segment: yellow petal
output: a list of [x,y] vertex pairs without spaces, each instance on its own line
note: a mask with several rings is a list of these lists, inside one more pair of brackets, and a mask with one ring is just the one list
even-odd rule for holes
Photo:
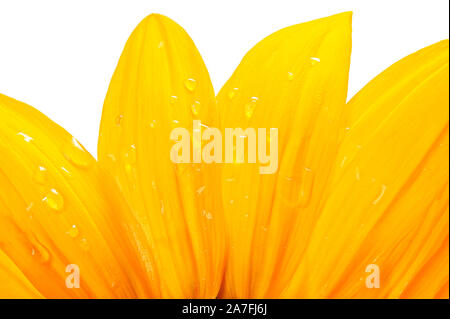
[[228,241],[229,245],[224,286],[221,293],[223,297],[243,298],[254,297],[278,297],[289,281],[297,268],[319,211],[320,205],[327,192],[328,179],[345,121],[345,108],[351,45],[351,12],[338,15],[286,28],[271,35],[255,46],[245,57],[231,78],[222,89],[217,97],[222,119],[222,128],[278,128],[278,170],[273,174],[260,174],[260,164],[238,163],[225,165],[222,178]]
[[[332,192],[323,207],[301,265],[285,293],[286,296],[323,297],[391,298],[408,297],[407,289],[412,289],[410,296],[432,299],[448,281],[448,232],[449,226],[448,203],[449,159],[448,112],[449,94],[448,41],[443,41],[403,59],[376,78],[349,103],[352,113],[348,131],[340,148],[332,184]],[[367,288],[366,283],[369,273],[365,272],[370,264],[379,267],[380,288]],[[433,270],[426,269],[433,264]]]
[[213,90],[207,70],[193,42],[182,28],[168,18],[158,15],[150,15],[140,23],[128,40],[110,84],[103,110],[98,151],[100,163],[114,175],[134,210],[137,218],[145,230],[147,238],[145,245],[151,247],[156,263],[154,271],[161,283],[150,288],[156,296],[185,298],[202,297],[212,298],[216,296],[222,276],[224,249],[223,222],[220,186],[217,167],[211,164],[189,163],[174,164],[170,158],[171,147],[176,143],[170,139],[171,131],[178,126],[188,129],[192,136],[193,120],[200,120],[203,125],[217,127],[218,117]]
[[0,250],[0,299],[35,298],[42,298],[42,296],[20,270],[4,252]]
[[[140,231],[113,181],[104,174],[97,163],[71,135],[33,108],[0,94],[0,115],[2,122],[0,129],[0,261],[1,295],[12,297],[83,298],[101,298],[150,296],[144,281],[145,266],[137,254],[139,246]],[[74,287],[77,272],[80,280],[80,288]],[[149,253],[141,250],[142,256]],[[8,277],[4,282],[3,277],[9,273]]]

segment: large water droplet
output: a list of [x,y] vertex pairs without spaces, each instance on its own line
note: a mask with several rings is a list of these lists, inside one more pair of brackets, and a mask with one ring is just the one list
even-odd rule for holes
[[185,86],[188,90],[192,92],[196,89],[197,83],[195,79],[191,78],[190,78],[185,81]]
[[65,154],[65,157],[71,162],[75,165],[79,167],[87,167],[90,163],[92,160],[89,154],[78,141],[74,138],[72,138],[72,142],[68,144]]
[[64,200],[61,194],[55,189],[52,189],[46,193],[42,200],[48,207],[56,211],[60,211],[63,208],[64,204]]
[[247,118],[251,118],[254,112],[258,99],[257,97],[252,97],[248,103],[246,104],[245,109],[245,114]]

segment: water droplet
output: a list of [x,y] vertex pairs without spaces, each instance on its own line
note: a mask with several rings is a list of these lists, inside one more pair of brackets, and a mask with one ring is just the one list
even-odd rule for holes
[[288,80],[291,81],[294,79],[294,74],[292,72],[288,72]]
[[151,183],[153,189],[156,190],[157,188],[157,187],[156,183],[153,179]]
[[136,148],[135,144],[131,144],[129,150],[124,155],[125,159],[125,163],[130,164],[135,164],[136,160]]
[[315,94],[313,98],[314,103],[318,105],[322,105],[324,100],[323,91],[322,89],[318,89]]
[[115,119],[115,123],[118,127],[119,126],[122,124],[123,116],[124,115],[118,115]]
[[172,95],[170,98],[170,103],[171,105],[175,105],[176,104],[178,100],[178,96]]
[[160,41],[158,44],[158,48],[160,49],[164,47],[164,41]]
[[343,168],[344,167],[346,162],[348,158],[347,156],[344,156],[340,164],[340,167]]
[[155,128],[156,124],[156,120],[152,120],[149,125],[151,128]]
[[41,166],[39,166],[37,171],[35,172],[34,176],[34,180],[39,184],[45,184],[46,180],[47,170],[45,167]]
[[116,162],[116,158],[114,154],[107,154],[107,156],[112,162]]
[[204,184],[203,186],[199,187],[196,192],[199,196],[202,192],[203,192],[206,187]]
[[228,93],[229,100],[230,99],[234,99],[234,98],[236,95],[239,89],[238,88],[235,88],[231,89]]
[[161,214],[164,214],[165,210],[165,208],[163,200],[160,200],[160,210]]
[[[34,203],[32,202],[26,207],[26,211],[29,212],[30,212],[32,208],[34,205]],[[32,219],[32,216],[31,217]]]
[[31,255],[35,257],[36,258],[38,258],[41,263],[48,263],[50,259],[50,253],[40,242],[36,240],[32,240],[32,242]]
[[280,176],[280,180],[281,196],[284,203],[289,207],[305,207],[309,205],[314,184],[314,172],[311,170],[304,169],[303,173],[297,177],[288,177]]
[[71,142],[68,146],[65,153],[65,157],[71,162],[75,165],[79,167],[86,167],[91,163],[92,159],[89,154],[78,141],[74,138],[72,138]]
[[22,136],[25,142],[29,143],[30,142],[34,139],[33,138],[26,134],[22,132],[18,132],[20,133],[17,133],[17,135]]
[[357,181],[360,181],[361,177],[360,176],[360,171],[359,167],[356,167],[355,171],[356,169],[356,176],[355,176]]
[[46,193],[42,200],[45,203],[52,209],[56,211],[60,211],[63,208],[64,204],[64,200],[61,194],[55,189],[51,189],[50,191]]
[[85,251],[89,250],[90,246],[88,240],[85,238],[81,238],[80,240],[80,244],[81,248]]
[[229,202],[231,206],[232,205],[234,204],[234,200],[230,200]]
[[195,101],[192,105],[191,108],[192,112],[194,115],[198,115],[200,111],[200,103],[199,101]]
[[381,189],[380,193],[376,199],[374,200],[372,204],[375,205],[377,205],[384,195],[387,188],[387,186],[383,184],[381,187]]
[[77,237],[79,233],[78,227],[76,225],[72,225],[68,231],[67,232],[68,235],[73,238]]
[[64,167],[61,167],[61,169],[66,176],[68,177],[72,177],[72,175],[69,170]]
[[205,216],[208,220],[209,218],[209,220],[213,218],[212,214],[211,213],[206,211],[207,210],[203,210],[202,212],[203,216]]
[[312,67],[313,66],[314,66],[321,62],[320,58],[316,57],[311,57],[310,59]]
[[195,89],[197,85],[197,83],[195,79],[191,78],[190,78],[185,81],[185,86],[189,91],[193,92]]
[[245,114],[247,118],[251,118],[252,116],[257,103],[258,99],[257,97],[252,97],[248,103],[246,104],[245,109]]

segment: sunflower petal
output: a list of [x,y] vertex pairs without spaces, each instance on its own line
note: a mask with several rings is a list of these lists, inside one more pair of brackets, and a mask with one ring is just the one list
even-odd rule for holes
[[168,18],[158,15],[150,15],[140,23],[128,40],[109,87],[103,110],[98,151],[100,163],[115,176],[146,233],[147,243],[155,257],[155,275],[159,277],[161,286],[151,286],[152,291],[160,297],[186,298],[201,297],[215,298],[222,276],[224,250],[223,217],[218,171],[215,165],[179,163],[175,164],[170,160],[171,148],[175,143],[171,140],[171,131],[178,126],[193,131],[193,120],[200,120],[203,125],[217,127],[218,116],[213,89],[205,66],[193,42],[182,28]]
[[[2,120],[0,132],[0,262],[1,294],[9,297],[86,298],[96,297],[101,298],[150,296],[144,283],[137,278],[144,278],[145,266],[137,254],[139,243],[139,230],[126,203],[108,176],[104,174],[97,163],[72,136],[32,107],[0,94],[0,116]],[[76,288],[76,274],[80,278],[80,287]],[[9,277],[4,281],[4,275]]]
[[[304,259],[285,294],[312,297],[396,298],[412,296],[432,299],[448,281],[448,240],[449,218],[448,212],[449,150],[448,122],[449,80],[448,41],[443,41],[416,53],[395,64],[376,78],[349,103],[352,114],[349,123],[349,130],[340,148],[332,184],[332,192],[325,203],[307,249]],[[380,275],[380,288],[367,289],[368,265],[376,265]]]
[[[227,258],[225,284],[221,293],[222,297],[245,298],[278,297],[298,267],[321,203],[327,191],[327,182],[336,153],[340,134],[345,122],[345,109],[351,46],[351,12],[338,15],[286,28],[271,35],[255,46],[245,57],[233,75],[221,90],[217,97],[222,119],[222,128],[278,128],[278,170],[273,174],[260,174],[260,164],[242,163],[225,164],[223,174],[224,203],[229,247]],[[273,137],[267,137],[269,145]]]
[[33,299],[42,298],[42,296],[20,270],[4,252],[0,249],[0,299]]

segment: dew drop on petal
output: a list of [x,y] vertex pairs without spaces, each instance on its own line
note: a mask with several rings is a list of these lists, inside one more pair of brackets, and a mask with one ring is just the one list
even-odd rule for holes
[[230,99],[234,99],[239,89],[238,88],[235,88],[231,89],[228,93],[228,98]]
[[35,182],[42,185],[43,184],[45,184],[46,180],[47,173],[47,169],[45,167],[41,166],[39,166],[34,175],[34,178]]
[[356,171],[355,175],[357,176],[355,176],[357,181],[360,181],[361,180],[360,171],[359,167],[356,167],[355,171],[356,169]]
[[122,124],[123,116],[124,115],[119,114],[121,115],[118,115],[115,119],[115,123],[118,127],[119,126]]
[[65,176],[66,175],[68,177],[72,177],[72,175],[70,171],[66,168],[65,167],[61,167],[61,169]]
[[65,153],[65,157],[72,163],[76,166],[85,168],[86,167],[90,164],[92,160],[89,154],[78,141],[74,138],[72,138],[71,142],[67,147]]
[[199,195],[203,192],[206,187],[204,184],[203,186],[199,187],[196,191],[197,194]]
[[248,103],[246,104],[245,109],[245,114],[247,118],[251,118],[254,112],[258,99],[257,97],[252,97]]
[[176,104],[178,100],[178,96],[173,95],[171,96],[170,97],[170,103],[171,105],[175,105]]
[[22,136],[25,142],[29,143],[30,142],[34,139],[33,138],[26,134],[22,132],[18,132],[20,133],[17,133],[17,135]]
[[163,200],[160,200],[160,213],[163,214],[165,213],[165,208]]
[[90,247],[89,243],[87,239],[83,237],[83,238],[80,239],[80,246],[84,251],[88,251]]
[[114,154],[108,154],[106,155],[112,162],[116,162],[116,158]]
[[316,57],[312,57],[310,58],[311,64],[312,66],[316,66],[317,64],[321,62],[320,58]]
[[156,124],[156,120],[152,120],[150,123],[150,127],[152,128],[155,128]]
[[282,199],[285,205],[289,207],[304,207],[308,206],[311,198],[314,182],[315,177],[314,172],[310,169],[305,167],[302,175],[297,177],[288,177],[280,176],[280,181],[281,193]]
[[31,249],[31,255],[38,259],[40,263],[48,263],[50,260],[51,255],[47,248],[46,248],[41,244],[38,241],[34,240],[33,245],[33,246]]
[[199,101],[195,101],[192,105],[191,108],[192,112],[194,115],[198,115],[200,111],[200,103]]
[[212,214],[211,213],[206,211],[207,210],[203,210],[202,212],[203,216],[205,216],[208,220],[209,218],[209,220],[213,218]]
[[131,144],[133,145],[130,145],[128,152],[127,151],[124,155],[125,163],[128,164],[132,165],[136,163],[136,148],[135,144]]
[[288,72],[287,77],[288,75],[288,80],[291,81],[294,79],[294,74],[292,72]]
[[188,90],[192,92],[196,89],[197,83],[196,79],[190,78],[185,81],[185,86]]
[[[29,212],[30,212],[34,205],[34,203],[32,202],[26,207],[26,211]],[[32,218],[32,214],[30,217]]]
[[67,233],[70,237],[75,238],[79,235],[79,231],[77,226],[76,225],[72,225],[67,232]]
[[380,201],[384,195],[387,188],[387,186],[383,184],[381,187],[381,190],[379,194],[376,199],[372,202],[373,205],[377,205]]
[[64,200],[61,194],[55,189],[52,189],[46,193],[42,200],[48,207],[56,211],[60,211],[63,208],[64,204]]

